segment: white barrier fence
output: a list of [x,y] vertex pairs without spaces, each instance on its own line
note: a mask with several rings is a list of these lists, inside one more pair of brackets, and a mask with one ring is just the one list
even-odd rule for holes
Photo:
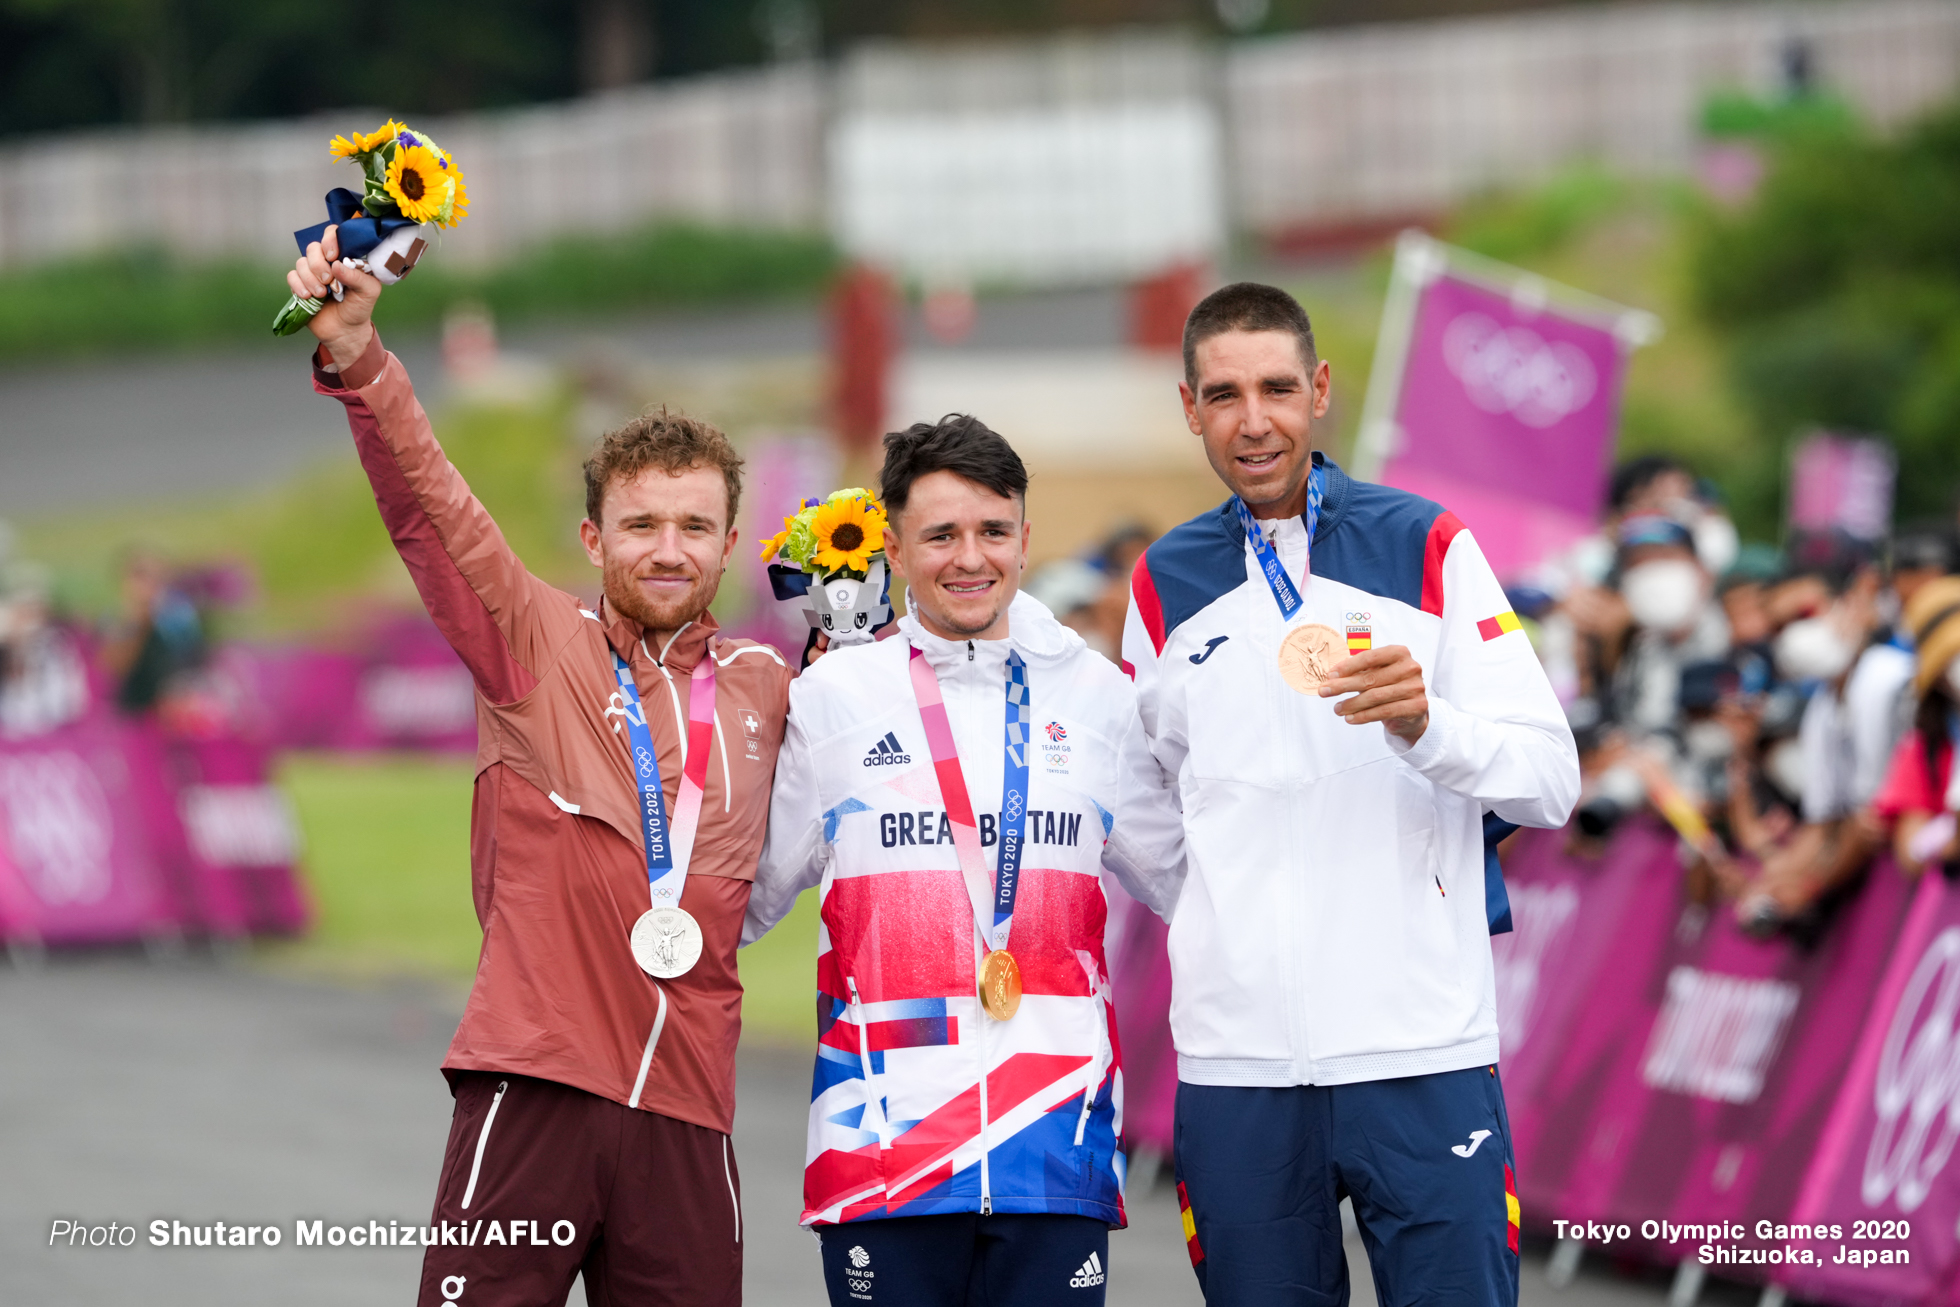
[[[1882,125],[1908,118],[1960,85],[1960,0],[1847,0],[1798,4],[1641,4],[1329,31],[1206,46],[1181,37],[1131,33],[949,50],[886,43],[863,48],[833,70],[805,64],[717,75],[560,104],[422,123],[466,165],[472,216],[445,240],[444,261],[500,258],[556,234],[619,229],[666,217],[745,226],[831,230],[844,247],[921,275],[1008,276],[1041,283],[1118,276],[1176,257],[1217,252],[1230,228],[1272,232],[1435,211],[1484,188],[1528,183],[1580,158],[1639,173],[1680,171],[1693,165],[1700,106],[1717,89],[1773,90],[1790,51],[1800,42],[1819,81]],[[366,114],[277,124],[79,133],[0,147],[0,267],[149,242],[194,257],[287,257],[292,229],[319,219],[322,193],[352,176],[323,150],[328,134],[371,125]]]
[[1783,77],[1782,61],[1800,44],[1817,83],[1843,96],[1881,126],[1897,123],[1951,93],[1960,79],[1960,6],[1948,0],[1885,0],[1881,3],[1621,6],[1293,36],[1236,47],[1225,83],[1235,219],[1255,231],[1433,211],[1485,188],[1531,182],[1574,160],[1590,159],[1627,173],[1683,172],[1694,163],[1699,115],[1708,94],[1723,89],[1774,92]]
[[[472,198],[468,220],[442,237],[444,262],[492,259],[568,232],[617,230],[664,216],[716,224],[811,229],[821,226],[825,80],[819,70],[805,66],[720,75],[522,110],[418,122],[464,165]],[[192,257],[290,258],[292,231],[324,218],[322,196],[335,185],[359,189],[355,169],[329,158],[325,145],[333,133],[372,129],[382,112],[274,124],[78,133],[0,149],[0,265],[23,265],[100,249],[152,244]]]

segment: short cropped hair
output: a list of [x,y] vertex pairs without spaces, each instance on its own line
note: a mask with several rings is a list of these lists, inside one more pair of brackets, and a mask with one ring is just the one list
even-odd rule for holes
[[1650,454],[1633,458],[1618,465],[1612,473],[1608,489],[1608,506],[1615,511],[1621,510],[1636,496],[1662,477],[1674,473],[1687,474],[1689,469],[1679,460],[1665,454]]
[[1220,288],[1201,300],[1188,315],[1181,344],[1186,382],[1195,390],[1197,383],[1196,350],[1204,341],[1229,331],[1287,331],[1295,336],[1308,373],[1313,371],[1319,362],[1310,318],[1300,302],[1282,289],[1261,283],[1239,282]]
[[904,512],[912,486],[920,477],[946,470],[1003,496],[1024,500],[1030,477],[1020,457],[1006,440],[971,415],[949,414],[934,423],[919,423],[884,437],[885,458],[880,476],[880,497],[889,515]]
[[675,476],[698,466],[721,471],[726,486],[727,518],[724,529],[732,527],[740,504],[743,461],[725,435],[712,424],[663,408],[640,416],[602,437],[583,467],[586,492],[586,515],[596,525],[600,525],[604,493],[618,480],[630,480],[651,467]]

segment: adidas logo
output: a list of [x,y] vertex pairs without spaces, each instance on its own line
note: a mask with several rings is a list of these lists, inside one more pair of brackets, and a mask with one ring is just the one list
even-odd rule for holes
[[1084,1288],[1102,1285],[1105,1281],[1105,1271],[1097,1253],[1092,1252],[1089,1257],[1068,1282],[1070,1288]]
[[910,755],[904,752],[895,734],[890,731],[869,750],[863,761],[863,766],[868,767],[899,765],[909,765],[912,760]]

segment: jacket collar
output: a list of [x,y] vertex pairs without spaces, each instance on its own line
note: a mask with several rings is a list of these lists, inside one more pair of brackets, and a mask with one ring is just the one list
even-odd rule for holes
[[647,638],[645,628],[637,621],[619,613],[609,600],[602,598],[599,615],[609,646],[630,664],[644,647],[643,656],[676,672],[690,674],[721,629],[711,613],[706,613],[666,639],[664,647]]
[[[1314,465],[1323,471],[1323,497],[1315,534],[1317,541],[1325,538],[1337,528],[1347,512],[1354,481],[1319,450],[1311,454]],[[1216,511],[1225,529],[1233,540],[1242,546],[1245,542],[1244,529],[1229,497]]]
[[[1086,646],[1079,634],[1060,623],[1046,606],[1024,591],[1019,591],[1011,603],[1008,612],[1010,634],[1003,644],[1020,652],[1027,661],[1054,662],[1060,661]],[[964,659],[967,642],[947,640],[928,632],[909,611],[898,623],[900,633],[938,666]]]

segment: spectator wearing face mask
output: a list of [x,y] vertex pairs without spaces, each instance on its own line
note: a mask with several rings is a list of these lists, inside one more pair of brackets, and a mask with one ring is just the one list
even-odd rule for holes
[[1955,735],[1960,729],[1960,577],[1940,577],[1918,587],[1903,611],[1902,624],[1916,644],[1915,677],[1916,707],[1914,728],[1898,743],[1885,779],[1871,805],[1872,821],[1882,830],[1889,830],[1900,867],[1911,874],[1930,864],[1950,862],[1960,855],[1955,838],[1952,755]]
[[1915,675],[1914,655],[1884,637],[1884,584],[1870,547],[1834,532],[1800,542],[1793,554],[1835,593],[1823,610],[1788,623],[1774,640],[1777,671],[1787,681],[1811,687],[1798,736],[1802,760],[1802,826],[1740,899],[1737,915],[1753,928],[1768,932],[1862,870],[1883,839],[1883,830],[1865,812],[1883,780],[1901,728],[1898,705]]
[[1631,736],[1653,736],[1670,732],[1678,722],[1681,669],[1688,664],[1721,658],[1729,651],[1730,631],[1721,606],[1713,601],[1710,574],[1698,558],[1690,530],[1673,519],[1652,514],[1625,518],[1618,531],[1618,591],[1630,624],[1622,654],[1612,674],[1608,718]]

